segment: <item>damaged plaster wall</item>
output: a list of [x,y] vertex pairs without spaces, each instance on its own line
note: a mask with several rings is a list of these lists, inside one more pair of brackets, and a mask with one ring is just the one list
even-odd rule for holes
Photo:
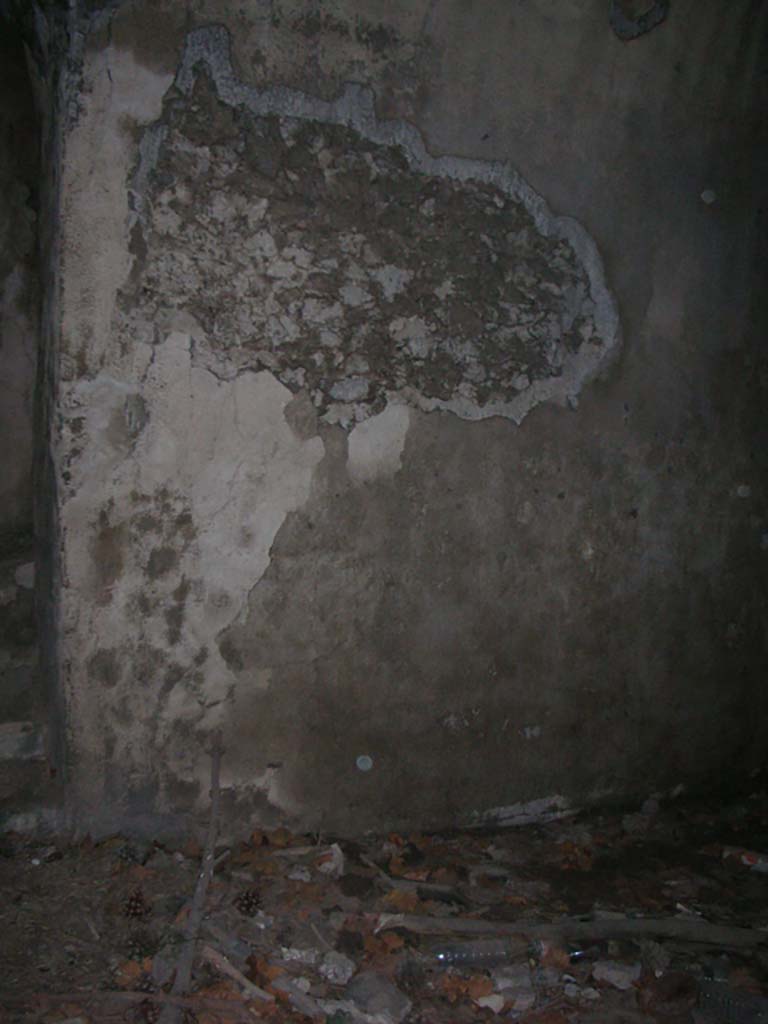
[[266,368],[293,391],[305,389],[326,422],[352,423],[382,409],[389,399],[407,399],[425,410],[444,409],[469,419],[505,415],[519,422],[541,400],[575,401],[583,382],[593,376],[617,343],[618,318],[594,243],[576,221],[553,217],[543,200],[506,164],[430,157],[417,130],[403,121],[378,122],[371,92],[350,86],[332,103],[283,89],[259,92],[234,79],[228,30],[212,26],[190,34],[174,87],[191,101],[170,100],[167,115],[145,140],[135,183],[135,202],[140,214],[133,230],[151,229],[146,265],[134,264],[134,286],[123,294],[128,335],[156,333],[166,310],[180,307],[194,315],[205,333],[197,354],[219,373]]
[[[736,252],[748,253],[748,205],[707,223],[691,181],[668,177],[681,154],[660,155],[670,169],[652,184],[635,133],[654,143],[642,61],[653,64],[670,93],[687,35],[673,18],[626,50],[594,6],[564,4],[555,32],[540,3],[512,17],[494,3],[489,24],[467,23],[463,6],[344,4],[321,16],[307,3],[196,4],[190,26],[180,4],[134,1],[88,21],[77,116],[67,134],[62,186],[62,326],[54,452],[61,528],[60,644],[73,810],[80,819],[137,826],[206,805],[206,737],[223,729],[225,802],[236,821],[347,829],[523,818],[702,779],[737,749],[751,765],[762,746],[738,715],[765,662],[760,619],[766,598],[748,551],[761,552],[763,484],[747,453],[758,391],[744,381],[739,415],[710,399],[718,352],[743,345],[750,277],[711,252],[713,230]],[[716,318],[698,295],[706,268],[731,275],[731,317]],[[599,120],[613,115],[594,98],[610,74],[620,76],[626,123],[602,139]],[[486,56],[504,36],[517,39],[523,59],[515,69]],[[562,56],[533,76],[525,54]],[[582,98],[565,88],[571,69],[591,85]],[[583,118],[552,112],[565,94]],[[746,78],[732,101],[752,109]],[[606,280],[594,232],[614,269]],[[684,117],[673,104],[657,131]],[[707,49],[715,24],[692,44]],[[741,46],[743,24],[725,36]],[[560,153],[562,135],[581,131]]]

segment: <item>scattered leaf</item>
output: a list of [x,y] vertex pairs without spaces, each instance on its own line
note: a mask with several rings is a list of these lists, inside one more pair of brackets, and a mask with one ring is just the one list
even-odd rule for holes
[[394,877],[399,877],[403,875],[406,869],[406,866],[401,856],[398,854],[391,857],[388,864],[388,873]]
[[235,982],[227,979],[222,979],[211,984],[199,990],[198,995],[206,999],[229,1000],[234,1001],[242,998],[242,994],[239,988]]
[[174,919],[173,924],[175,928],[181,928],[186,922],[189,916],[190,910],[190,905],[186,905],[179,910]]
[[414,881],[426,881],[429,876],[430,872],[429,868],[415,869],[412,868],[403,872],[403,878]]
[[466,980],[458,975],[448,971],[440,978],[439,987],[442,995],[446,997],[451,1004],[466,996]]
[[431,873],[431,881],[437,884],[449,885],[456,885],[460,880],[458,872],[455,869],[443,866],[440,866]]
[[286,973],[285,967],[275,964],[273,964],[261,957],[252,956],[247,959],[249,970],[249,976],[251,980],[260,985],[265,985],[270,983],[282,975]]
[[565,841],[558,844],[562,859],[561,864],[561,870],[591,871],[594,863],[594,856],[593,852],[585,847],[576,844],[570,841]]
[[441,978],[440,987],[443,995],[452,1003],[462,998],[467,998],[475,1000],[489,995],[494,991],[493,979],[483,974],[476,974],[467,978],[448,970]]
[[540,949],[539,958],[542,965],[550,967],[554,967],[560,970],[567,970],[571,967],[569,954],[561,947],[552,942],[542,941],[540,945]]
[[290,996],[288,992],[280,988],[275,988],[271,985],[266,986],[266,991],[274,996],[276,1001],[286,1006],[290,1005]]
[[474,1000],[491,994],[495,988],[492,979],[486,975],[478,974],[473,976],[468,980],[467,987],[467,995]]
[[402,913],[414,913],[421,909],[422,902],[416,893],[399,890],[393,890],[384,895],[384,902],[390,907]]
[[191,859],[200,859],[203,854],[203,849],[200,843],[195,838],[190,837],[183,846],[181,851],[186,858]]
[[[237,984],[232,981],[222,980],[213,983],[202,989],[198,993],[203,999],[220,999],[232,1002],[241,1002],[243,994]],[[195,1018],[199,1024],[221,1024],[222,1016],[221,1011],[195,1010]]]
[[115,972],[114,978],[116,987],[122,989],[131,989],[145,972],[141,962],[133,960],[129,960],[120,965]]
[[283,848],[289,846],[293,840],[293,835],[285,827],[281,827],[270,832],[265,833],[269,845],[279,848]]
[[231,858],[233,865],[245,867],[250,870],[255,874],[271,876],[277,875],[282,872],[282,868],[266,855],[264,850],[245,847],[232,858]]

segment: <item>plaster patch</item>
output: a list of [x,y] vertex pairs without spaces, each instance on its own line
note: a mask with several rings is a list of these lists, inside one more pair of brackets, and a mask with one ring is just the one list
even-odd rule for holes
[[[246,374],[223,380],[194,363],[191,336],[176,330],[157,348],[141,392],[146,412],[140,434],[127,440],[112,429],[133,389],[107,374],[66,390],[66,430],[77,428],[77,446],[71,460],[62,509],[62,528],[66,536],[63,569],[67,587],[79,596],[65,602],[62,650],[73,666],[85,666],[107,636],[127,669],[108,690],[95,679],[85,679],[71,690],[71,718],[85,762],[99,754],[99,736],[114,723],[111,757],[123,762],[125,772],[149,773],[160,778],[161,789],[171,775],[203,785],[197,753],[190,754],[189,728],[206,731],[220,724],[223,705],[231,696],[235,680],[215,641],[220,630],[234,622],[269,563],[271,543],[288,513],[306,502],[313,474],[325,451],[319,437],[300,439],[285,420],[284,411],[293,395],[268,372]],[[159,773],[150,762],[161,756],[167,771]],[[133,710],[127,722],[119,710],[128,702]],[[172,563],[173,572],[158,571]]]
[[410,410],[404,405],[390,404],[380,413],[370,419],[357,424],[350,434],[348,444],[348,468],[351,478],[359,483],[366,483],[383,476],[391,476],[400,469],[402,454],[410,422]]
[[[431,157],[418,130],[406,122],[377,120],[371,91],[351,84],[332,102],[278,87],[259,90],[238,81],[231,63],[229,33],[219,25],[190,32],[174,86],[187,102],[173,101],[142,141],[142,159],[133,181],[136,215],[150,241],[148,267],[124,296],[123,332],[134,337],[137,321],[154,323],[170,305],[192,311],[206,331],[196,359],[218,372],[268,368],[294,392],[306,388],[321,418],[350,430],[394,401],[472,419],[502,416],[519,423],[537,403],[553,400],[574,408],[580,387],[606,366],[619,341],[619,318],[594,241],[575,220],[556,216],[510,165],[452,157]],[[232,230],[234,213],[259,204],[258,231]],[[172,236],[164,229],[169,209],[174,218]],[[187,202],[194,180],[195,204]]]
[[[134,126],[144,126],[159,117],[163,99],[172,81],[172,76],[155,73],[136,61],[130,52],[110,46],[91,54],[83,69],[84,84],[79,94],[80,116],[69,137],[62,176],[62,249],[67,255],[67,272],[62,281],[62,345],[73,356],[78,346],[87,340],[91,365],[99,365],[109,344],[114,298],[130,269],[131,259],[125,239],[130,225],[126,169],[135,162]],[[63,360],[63,374],[72,364]]]

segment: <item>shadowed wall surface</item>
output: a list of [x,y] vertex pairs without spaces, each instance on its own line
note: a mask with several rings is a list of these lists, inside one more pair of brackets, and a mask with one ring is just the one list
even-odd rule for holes
[[745,774],[763,762],[766,660],[765,311],[757,301],[765,140],[759,137],[766,11],[741,1],[718,12],[681,0],[653,30],[627,43],[614,34],[602,2],[378,3],[181,3],[132,1],[82,19],[82,76],[73,81],[61,166],[61,330],[49,346],[57,378],[51,433],[62,563],[55,587],[67,771],[76,816],[140,828],[206,807],[207,736],[223,730],[225,804],[238,821],[340,830],[523,820],[606,799],[623,799]]

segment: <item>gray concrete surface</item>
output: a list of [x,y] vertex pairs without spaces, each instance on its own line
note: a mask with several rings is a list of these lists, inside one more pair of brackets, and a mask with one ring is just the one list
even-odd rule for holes
[[628,43],[618,39],[599,0],[332,2],[129,1],[85,22],[84,57],[61,164],[61,329],[48,344],[58,380],[50,429],[62,560],[54,583],[66,769],[73,813],[82,824],[150,829],[206,812],[209,736],[223,730],[225,809],[232,827],[285,822],[295,827],[343,830],[526,820],[601,801],[746,779],[765,760],[766,570],[765,321],[756,274],[763,196],[766,9],[747,0],[711,6],[678,0],[658,26]]

